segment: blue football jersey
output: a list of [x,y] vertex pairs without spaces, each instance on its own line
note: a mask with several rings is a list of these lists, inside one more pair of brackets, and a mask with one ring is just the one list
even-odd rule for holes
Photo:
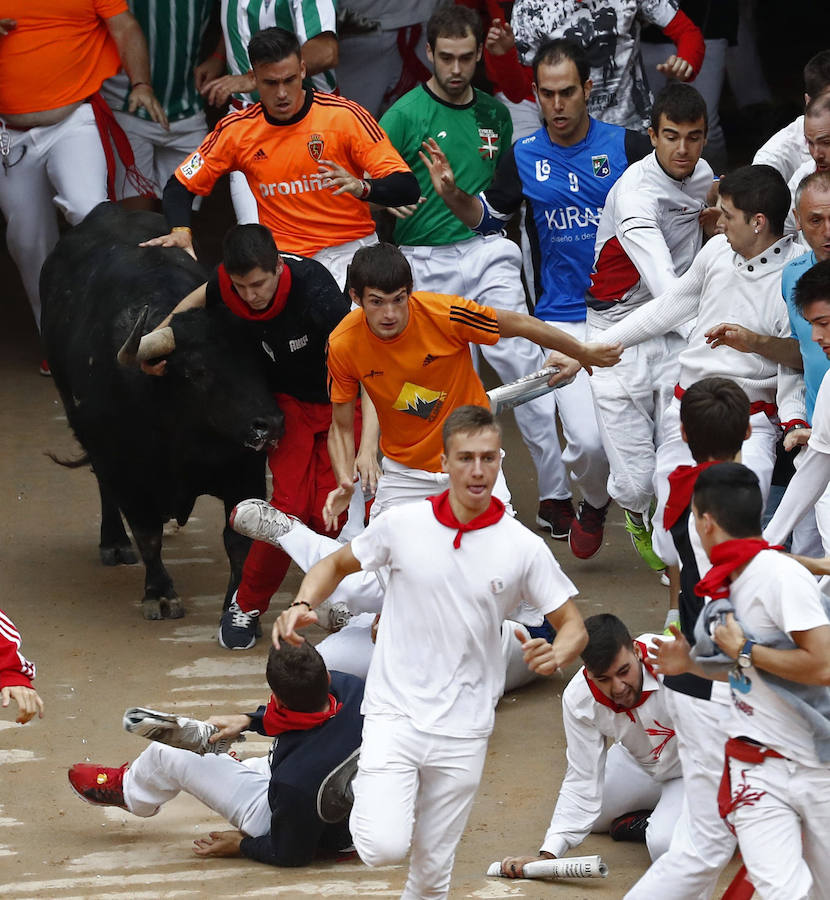
[[586,315],[585,295],[590,283],[597,227],[608,192],[627,166],[652,150],[646,137],[618,126],[591,119],[587,136],[580,142],[568,148],[553,144],[544,127],[513,145],[512,152],[503,157],[491,187],[479,195],[485,207],[485,216],[477,230],[484,232],[498,230],[525,199],[528,203],[526,226],[531,245],[536,286],[535,313],[541,319],[552,321],[583,321]]

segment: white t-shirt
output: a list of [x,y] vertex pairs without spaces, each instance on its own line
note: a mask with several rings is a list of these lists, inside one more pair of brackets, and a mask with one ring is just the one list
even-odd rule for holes
[[366,715],[407,716],[420,731],[458,737],[488,737],[493,727],[495,705],[503,691],[504,673],[500,633],[501,621],[523,600],[547,615],[578,592],[562,571],[543,540],[507,515],[491,526],[463,534],[459,549],[452,547],[457,531],[438,522],[428,500],[391,508],[377,517],[350,545],[363,570],[390,569],[376,646],[368,674],[362,711]]
[[[734,606],[736,617],[759,644],[769,645],[785,635],[830,624],[822,606],[818,587],[812,575],[797,562],[775,551],[767,550],[757,554],[730,587],[730,598]],[[760,742],[787,757],[810,766],[823,766],[816,754],[812,732],[806,721],[791,705],[764,682],[765,673],[751,666],[743,670],[749,681],[743,685],[732,683],[733,715],[727,731],[733,737],[744,736]]]
[[799,166],[813,161],[808,150],[804,133],[804,116],[802,115],[771,137],[756,153],[753,159],[753,165],[764,164],[773,166],[781,173],[785,180],[789,181]]

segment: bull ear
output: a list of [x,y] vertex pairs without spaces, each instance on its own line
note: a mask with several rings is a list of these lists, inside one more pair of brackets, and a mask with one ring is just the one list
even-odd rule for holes
[[168,325],[144,335],[141,339],[136,356],[137,361],[141,363],[149,360],[167,356],[172,353],[175,348],[175,339],[172,327]]
[[149,305],[145,305],[141,311],[127,339],[118,352],[117,356],[117,360],[120,365],[127,367],[133,366],[137,364],[137,353],[139,348],[141,337],[144,331],[149,311]]

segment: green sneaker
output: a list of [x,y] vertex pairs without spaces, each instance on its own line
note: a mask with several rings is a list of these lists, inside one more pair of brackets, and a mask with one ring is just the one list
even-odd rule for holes
[[651,569],[658,572],[666,568],[666,564],[654,552],[651,539],[652,529],[646,527],[643,522],[635,522],[626,509],[624,513],[625,519],[625,529],[631,536],[632,543],[641,557]]

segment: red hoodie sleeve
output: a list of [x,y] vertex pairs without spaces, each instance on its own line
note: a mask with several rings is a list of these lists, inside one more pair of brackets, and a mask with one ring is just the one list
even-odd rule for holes
[[35,676],[35,665],[23,657],[19,650],[21,642],[21,637],[11,620],[0,610],[0,688],[15,686],[33,687],[31,679]]
[[532,86],[533,76],[531,67],[523,66],[520,62],[514,46],[509,52],[502,55],[494,55],[485,49],[484,56],[486,73],[495,90],[503,92],[509,101],[518,103],[525,99],[533,98]]
[[676,45],[676,55],[687,61],[692,66],[695,78],[698,75],[704,59],[705,47],[703,35],[700,30],[682,11],[678,11],[674,17],[662,31]]

